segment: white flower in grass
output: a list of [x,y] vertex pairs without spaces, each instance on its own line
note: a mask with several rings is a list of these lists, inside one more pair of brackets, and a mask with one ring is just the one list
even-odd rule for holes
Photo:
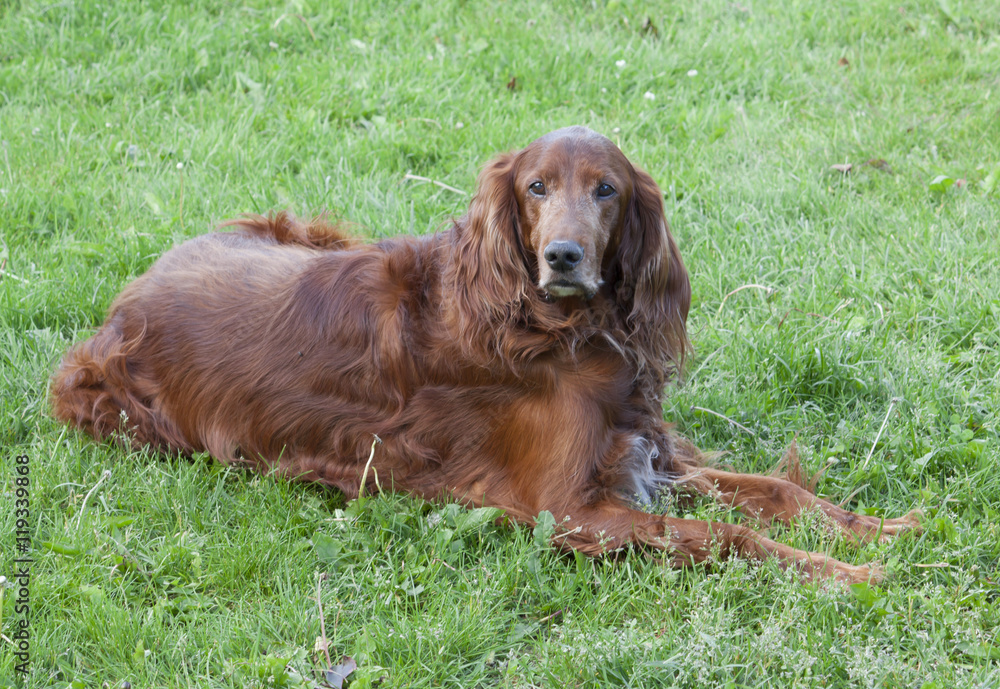
[[652,91],[648,91],[644,93],[643,98],[647,100],[651,101],[655,100],[656,95],[651,92]]
[[692,78],[698,75],[698,70],[696,69],[692,69],[687,72],[687,76]]
[[625,67],[627,63],[624,59],[620,59],[622,60],[617,60],[615,63],[616,67],[620,69]]

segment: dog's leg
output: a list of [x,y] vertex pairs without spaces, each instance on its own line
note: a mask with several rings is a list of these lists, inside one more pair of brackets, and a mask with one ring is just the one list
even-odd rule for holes
[[553,538],[556,543],[594,556],[630,545],[645,546],[668,552],[672,566],[681,567],[712,561],[713,557],[723,561],[731,556],[760,561],[775,558],[782,568],[792,568],[811,580],[833,579],[849,583],[880,581],[885,575],[879,567],[867,565],[851,565],[823,554],[796,549],[772,540],[749,528],[741,525],[666,517],[642,512],[609,502],[602,505],[574,510],[571,517],[562,523]]
[[665,518],[668,546],[675,566],[683,566],[702,562],[712,556],[717,548],[719,558],[724,560],[731,556],[761,561],[776,557],[782,569],[794,568],[810,580],[834,579],[848,583],[877,582],[884,578],[884,573],[878,566],[864,565],[851,565],[823,554],[796,549],[768,538],[745,526],[724,523],[672,518]]
[[884,541],[910,530],[920,531],[920,511],[914,510],[900,518],[890,519],[852,513],[816,496],[807,490],[789,481],[778,478],[758,475],[733,473],[703,467],[693,470],[680,480],[680,484],[690,486],[699,492],[711,495],[722,503],[736,507],[765,524],[777,521],[789,524],[804,510],[819,510],[825,515],[843,532],[862,542],[868,542],[877,539]]

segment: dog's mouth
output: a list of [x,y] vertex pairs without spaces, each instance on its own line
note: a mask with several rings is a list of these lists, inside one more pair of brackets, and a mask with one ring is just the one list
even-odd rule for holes
[[567,297],[582,297],[587,300],[591,299],[596,295],[599,285],[590,285],[564,278],[558,278],[540,286],[549,298],[556,299]]

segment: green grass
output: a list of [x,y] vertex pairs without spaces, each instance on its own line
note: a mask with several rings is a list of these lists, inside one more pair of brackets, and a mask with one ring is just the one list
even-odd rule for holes
[[[353,686],[532,687],[982,687],[1000,685],[1000,7],[984,0],[604,2],[134,2],[0,2],[0,436],[3,446],[0,492],[0,575],[12,577],[16,455],[31,458],[31,686],[188,687],[311,686],[321,666],[319,586],[331,657],[357,660]],[[696,350],[684,385],[671,390],[664,414],[702,447],[729,451],[726,461],[743,471],[767,471],[795,436],[809,471],[831,464],[818,489],[857,510],[926,511],[925,533],[857,551],[806,523],[781,538],[856,562],[881,561],[893,576],[880,588],[803,586],[771,565],[730,564],[711,571],[673,571],[638,553],[594,561],[554,554],[531,530],[496,527],[484,514],[387,495],[348,504],[335,492],[226,469],[206,459],[174,460],[99,445],[47,417],[46,381],[63,350],[98,326],[113,296],[171,245],[243,212],[287,208],[303,214],[330,208],[372,238],[433,231],[466,207],[467,196],[403,178],[408,171],[471,192],[477,169],[496,151],[517,148],[553,128],[580,122],[609,135],[659,182],[691,275],[695,297],[689,324]],[[13,652],[16,588],[6,588],[0,608],[0,685],[19,682]],[[745,432],[703,409],[726,415],[753,432]]]

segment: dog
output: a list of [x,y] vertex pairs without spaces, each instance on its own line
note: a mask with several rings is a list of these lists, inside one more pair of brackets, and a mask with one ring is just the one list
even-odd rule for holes
[[749,526],[669,517],[644,510],[662,490],[702,493],[745,512],[760,524],[791,521],[804,510],[819,510],[831,524],[859,541],[885,539],[919,527],[918,512],[887,520],[845,511],[787,479],[722,471],[662,419],[664,387],[679,374],[689,347],[685,326],[691,297],[688,275],[665,218],[661,192],[650,175],[632,164],[613,142],[582,126],[547,133],[520,151],[499,155],[483,168],[467,213],[438,234],[362,243],[326,220],[301,221],[286,213],[230,220],[230,230],[194,238],[170,250],[117,297],[97,334],[69,349],[51,382],[54,415],[94,435],[174,454],[209,453],[217,459],[336,487],[350,498],[378,486],[419,496],[501,508],[510,520],[530,524],[547,509],[559,524],[553,541],[592,556],[633,546],[662,553],[676,567],[732,556],[761,560],[772,558],[810,579],[879,580],[884,574],[877,566],[853,565],[776,542]]

